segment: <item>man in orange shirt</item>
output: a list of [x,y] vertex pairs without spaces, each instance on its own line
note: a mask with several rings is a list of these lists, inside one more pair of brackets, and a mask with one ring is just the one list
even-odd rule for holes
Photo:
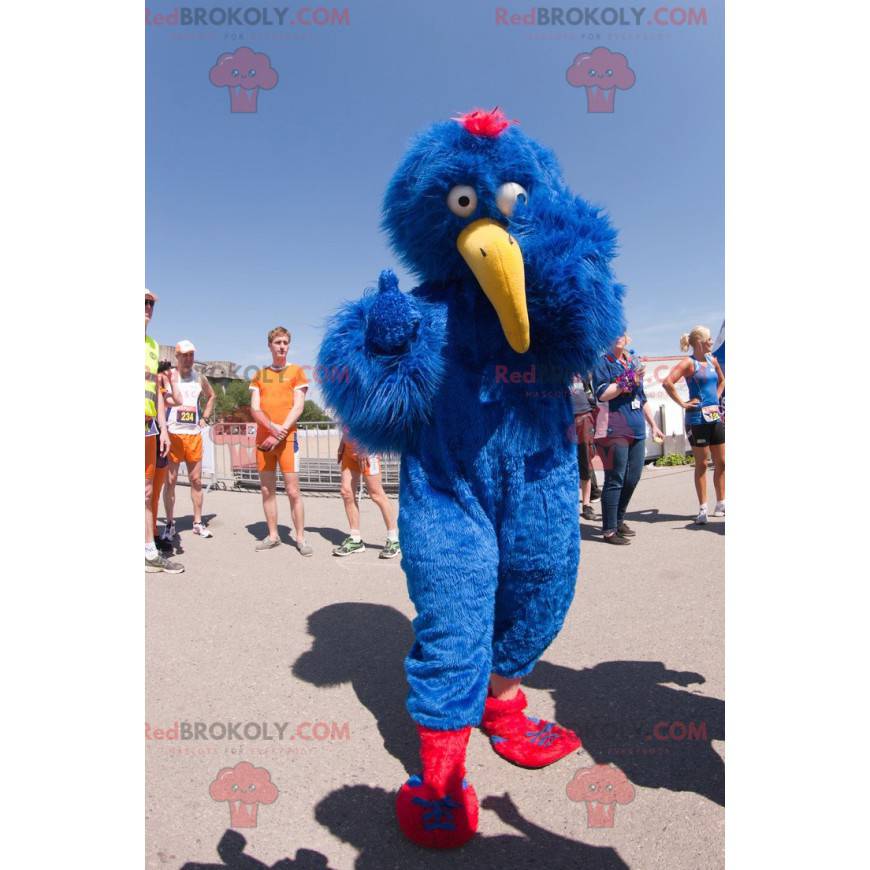
[[295,425],[303,410],[308,384],[307,378],[300,367],[286,363],[291,334],[283,327],[277,326],[268,333],[268,343],[272,356],[272,364],[258,371],[250,383],[252,416],[257,424],[257,461],[264,509],[269,535],[257,544],[256,550],[270,549],[279,545],[276,496],[277,466],[281,469],[290,503],[298,550],[302,556],[311,556],[314,552],[305,539],[304,512],[298,477],[299,465],[299,451]]

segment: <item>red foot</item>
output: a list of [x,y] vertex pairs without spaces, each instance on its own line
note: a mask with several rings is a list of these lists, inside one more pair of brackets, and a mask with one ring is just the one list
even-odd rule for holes
[[481,728],[488,736],[495,752],[512,763],[527,768],[540,768],[551,764],[581,748],[582,743],[575,733],[556,724],[523,715],[527,702],[524,693],[520,689],[513,699],[501,701],[493,697],[487,697]]
[[478,803],[475,791],[465,780],[465,754],[471,728],[454,731],[439,731],[418,726],[421,743],[421,758],[423,765],[423,777],[413,776],[399,791],[396,804],[397,820],[402,831],[411,841],[421,846],[438,849],[454,848],[464,845],[476,833],[478,822]]

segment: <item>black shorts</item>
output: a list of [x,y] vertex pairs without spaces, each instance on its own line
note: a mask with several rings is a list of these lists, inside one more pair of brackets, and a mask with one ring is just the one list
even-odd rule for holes
[[690,445],[694,447],[706,447],[710,446],[721,445],[725,443],[725,425],[723,421],[718,421],[709,423],[691,424],[687,434]]

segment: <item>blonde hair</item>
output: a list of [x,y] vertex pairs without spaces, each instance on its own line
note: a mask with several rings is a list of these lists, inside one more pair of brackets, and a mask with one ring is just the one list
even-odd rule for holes
[[282,326],[277,326],[271,330],[268,334],[268,343],[271,344],[274,338],[279,335],[285,335],[287,338],[289,343],[291,339],[291,336],[288,330]]
[[687,351],[698,341],[705,341],[710,338],[711,334],[709,329],[702,325],[697,325],[688,333],[683,334],[680,339],[680,347],[681,351]]

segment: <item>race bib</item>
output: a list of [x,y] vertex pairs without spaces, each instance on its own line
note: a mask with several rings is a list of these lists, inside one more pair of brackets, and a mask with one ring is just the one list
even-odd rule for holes
[[714,423],[720,421],[720,409],[718,405],[704,406],[701,410],[703,420],[708,423]]
[[176,411],[176,419],[179,424],[197,424],[197,409],[194,407],[179,406]]

